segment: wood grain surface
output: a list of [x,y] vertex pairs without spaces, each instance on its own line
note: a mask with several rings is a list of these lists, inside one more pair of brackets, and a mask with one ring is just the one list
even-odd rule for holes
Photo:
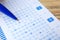
[[59,19],[60,19],[60,0],[40,0],[41,3],[47,8]]

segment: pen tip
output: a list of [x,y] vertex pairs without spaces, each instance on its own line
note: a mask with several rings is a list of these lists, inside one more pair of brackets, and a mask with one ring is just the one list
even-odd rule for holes
[[19,21],[18,18],[17,21]]

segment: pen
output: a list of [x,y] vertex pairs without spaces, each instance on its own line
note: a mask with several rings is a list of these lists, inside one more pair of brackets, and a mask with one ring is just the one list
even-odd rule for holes
[[15,18],[15,15],[14,15],[4,6],[0,3],[0,11],[4,13],[6,15],[10,17],[15,20],[18,20],[16,16]]

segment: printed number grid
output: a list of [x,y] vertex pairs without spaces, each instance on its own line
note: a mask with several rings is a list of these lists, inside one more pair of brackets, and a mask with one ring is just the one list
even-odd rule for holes
[[[58,36],[59,38],[58,33],[57,35],[54,29],[52,31],[52,27],[51,29],[49,25],[46,21],[48,21],[50,23],[54,21],[54,18],[52,17],[47,18],[45,22],[44,17],[43,19],[40,13],[39,15],[39,11],[43,10],[43,7],[38,4],[39,3],[35,1],[34,3],[32,0],[28,1],[29,0],[19,0],[19,2],[16,0],[8,0],[10,1],[5,1],[7,2],[3,3],[4,5],[6,3],[8,8],[9,9],[15,14],[20,21],[17,21],[13,20],[5,15],[4,16],[4,17],[3,17],[8,28],[8,29],[11,33],[13,37],[17,40],[57,40]],[[10,3],[10,7],[9,5]],[[32,4],[32,2],[33,2],[33,3]],[[12,10],[12,8],[13,8],[13,9]],[[7,17],[5,17],[5,16],[6,16]],[[8,19],[8,20],[7,21],[7,19]],[[59,40],[59,39],[58,38],[58,40]]]

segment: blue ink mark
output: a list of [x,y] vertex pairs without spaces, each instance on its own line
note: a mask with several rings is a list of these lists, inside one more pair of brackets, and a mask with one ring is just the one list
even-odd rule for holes
[[47,19],[49,23],[50,22],[53,22],[55,20],[51,17]]
[[0,37],[2,40],[6,40],[6,38],[0,26]]
[[42,8],[43,7],[39,6],[35,8],[38,10],[41,10]]

